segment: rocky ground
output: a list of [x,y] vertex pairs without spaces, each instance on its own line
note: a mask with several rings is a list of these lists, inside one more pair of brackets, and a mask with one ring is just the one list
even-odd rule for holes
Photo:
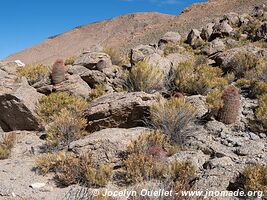
[[[255,9],[251,15],[245,14],[229,13],[216,22],[208,24],[201,30],[193,29],[187,37],[187,45],[182,43],[183,39],[179,33],[169,32],[164,35],[156,45],[139,45],[130,51],[130,62],[116,67],[107,53],[96,51],[84,52],[70,64],[66,65],[66,76],[63,82],[55,85],[49,76],[41,76],[33,80],[18,76],[17,71],[26,66],[18,61],[10,62],[0,61],[0,134],[2,135],[13,132],[17,135],[16,143],[9,158],[0,160],[0,199],[97,199],[92,196],[94,189],[83,187],[77,184],[66,187],[62,187],[55,182],[53,173],[42,176],[35,166],[35,157],[44,153],[44,138],[46,127],[41,127],[36,115],[36,105],[40,98],[53,92],[66,91],[78,97],[86,99],[90,102],[84,114],[87,121],[86,127],[87,135],[70,143],[68,150],[79,156],[89,150],[93,153],[93,157],[100,163],[114,163],[114,172],[122,166],[122,154],[126,151],[129,144],[149,128],[144,126],[144,121],[149,114],[149,110],[154,103],[169,95],[166,91],[142,92],[138,91],[123,92],[121,70],[135,67],[137,61],[144,61],[157,68],[167,77],[172,67],[182,62],[190,60],[197,54],[201,54],[207,59],[209,64],[224,69],[233,65],[233,56],[239,52],[248,52],[260,59],[267,56],[267,50],[266,46],[267,36],[266,8],[264,5]],[[206,95],[185,95],[185,100],[191,103],[196,109],[196,119],[190,122],[184,131],[186,135],[182,150],[168,158],[168,162],[175,161],[190,161],[197,170],[193,183],[195,189],[204,191],[209,190],[233,191],[239,189],[239,178],[245,168],[250,165],[262,164],[267,165],[267,138],[266,131],[253,131],[250,126],[250,121],[255,119],[255,110],[259,104],[257,98],[251,98],[246,90],[241,88],[241,103],[237,119],[234,124],[227,125],[218,121],[214,117],[206,118],[210,108],[206,102]],[[259,18],[260,22],[253,35],[242,33],[236,36],[242,24],[250,24],[249,17]],[[91,102],[91,97],[98,84],[105,85],[105,93]],[[105,187],[111,190],[122,190],[126,188],[111,182]],[[160,188],[160,184],[151,181],[147,183],[143,183],[145,187]],[[170,44],[176,44],[175,52],[166,53]],[[134,186],[129,187],[126,189],[142,187],[142,182]],[[235,85],[235,80],[230,84]],[[228,199],[239,199],[232,197]]]

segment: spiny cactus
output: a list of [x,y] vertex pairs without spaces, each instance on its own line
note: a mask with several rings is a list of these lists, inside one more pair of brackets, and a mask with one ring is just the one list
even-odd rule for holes
[[53,84],[58,84],[64,81],[65,79],[65,68],[64,61],[62,59],[58,59],[53,65],[52,67],[52,71],[51,75]]
[[233,86],[228,86],[224,91],[222,96],[223,104],[222,108],[220,108],[217,117],[217,119],[222,122],[226,124],[231,124],[235,122],[238,116],[240,107],[240,96],[239,92],[237,88]]

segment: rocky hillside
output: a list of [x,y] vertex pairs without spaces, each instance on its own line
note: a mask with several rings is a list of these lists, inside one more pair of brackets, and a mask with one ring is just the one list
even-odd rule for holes
[[200,28],[207,23],[228,12],[246,13],[250,11],[253,6],[265,2],[265,0],[256,0],[252,1],[246,0],[235,0],[231,1],[211,0],[206,3],[194,4],[188,8],[181,14],[177,16],[173,16],[157,13],[139,13],[122,16],[113,19],[78,27],[60,35],[51,37],[43,42],[27,49],[9,56],[4,60],[20,60],[27,64],[32,63],[52,64],[55,59],[60,58],[64,59],[71,56],[78,56],[84,49],[89,50],[94,46],[111,47],[123,50],[132,48],[139,44],[144,44],[155,43],[166,31],[176,31],[184,36],[188,34],[188,30],[195,28]]
[[[0,199],[53,199],[72,200],[76,199],[109,200],[143,200],[226,199],[230,200],[249,199],[267,199],[267,35],[267,7],[263,4],[259,4],[248,13],[241,14],[233,12],[228,13],[201,28],[190,29],[185,37],[178,32],[168,31],[162,35],[156,43],[151,45],[139,44],[129,50],[127,59],[123,57],[114,49],[104,52],[98,48],[83,52],[78,56],[63,60],[57,58],[51,66],[40,64],[25,64],[20,61],[0,61]],[[193,198],[183,196],[182,191],[200,191],[204,192]],[[218,1],[210,1],[209,5]],[[123,192],[118,197],[118,191]]]

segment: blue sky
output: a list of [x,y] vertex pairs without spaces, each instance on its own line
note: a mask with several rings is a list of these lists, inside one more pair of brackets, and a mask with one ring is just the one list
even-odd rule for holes
[[1,0],[0,23],[1,30],[0,33],[0,59],[11,54],[41,42],[50,36],[65,32],[77,26],[87,24],[98,21],[129,13],[155,11],[163,13],[176,15],[191,3],[205,1],[203,0],[95,0],[16,0]]

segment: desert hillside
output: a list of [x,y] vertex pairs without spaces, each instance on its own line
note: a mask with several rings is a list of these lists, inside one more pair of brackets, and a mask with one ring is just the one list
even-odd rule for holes
[[46,40],[34,46],[6,57],[5,60],[20,60],[26,64],[33,63],[38,63],[51,64],[55,59],[60,58],[64,59],[68,57],[77,55],[85,49],[88,50],[94,46],[111,47],[124,50],[131,48],[139,44],[147,44],[155,42],[167,31],[176,31],[185,36],[191,28],[200,28],[208,22],[229,12],[245,13],[250,11],[254,5],[266,2],[266,0],[255,0],[251,1],[247,0],[234,0],[230,1],[226,0],[210,0],[210,2],[195,4],[184,10],[184,12],[177,16],[173,16],[157,13],[139,13],[122,16],[113,19],[95,23],[75,28],[67,32]]

